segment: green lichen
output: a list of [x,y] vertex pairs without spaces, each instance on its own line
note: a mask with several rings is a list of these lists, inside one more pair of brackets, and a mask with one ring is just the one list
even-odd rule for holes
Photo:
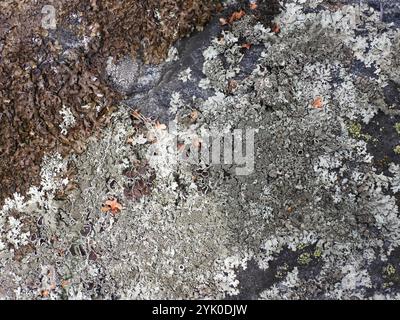
[[361,124],[360,124],[356,122],[351,122],[348,126],[348,131],[350,135],[354,138],[359,139],[362,137],[361,131],[362,127]]
[[400,155],[400,145],[397,145],[393,150],[395,154]]
[[297,260],[300,265],[305,265],[309,264],[312,260],[311,254],[309,253],[305,253],[301,254],[298,258],[298,260]]
[[362,139],[368,142],[369,141],[373,138],[368,134],[366,134],[362,133],[362,126],[360,123],[356,122],[350,122],[348,125],[348,131],[351,137],[355,139]]
[[400,135],[400,122],[399,122],[395,124],[394,127],[397,133]]
[[298,250],[300,250],[304,249],[307,245],[308,244],[301,243],[296,246]]
[[314,255],[315,258],[320,258],[322,255],[322,250],[320,248],[316,248],[316,250],[315,250],[313,255]]
[[393,286],[393,283],[391,282],[387,283],[389,282],[385,282],[384,284],[383,282],[383,288],[386,289],[391,288],[389,287]]
[[392,264],[388,264],[384,271],[386,275],[391,276],[392,276],[396,273],[396,269]]

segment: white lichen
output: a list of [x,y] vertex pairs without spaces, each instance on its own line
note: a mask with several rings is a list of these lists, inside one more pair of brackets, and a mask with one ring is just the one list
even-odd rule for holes
[[62,123],[60,124],[61,134],[66,135],[68,134],[68,129],[72,128],[76,123],[76,121],[75,117],[70,108],[69,108],[64,105],[63,105],[62,109],[59,112],[63,119]]

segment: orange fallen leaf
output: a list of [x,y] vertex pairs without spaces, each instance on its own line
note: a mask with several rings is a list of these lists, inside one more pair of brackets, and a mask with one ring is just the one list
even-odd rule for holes
[[252,10],[256,10],[258,8],[258,4],[254,1],[255,2],[251,2],[250,5],[250,9]]
[[131,113],[131,114],[135,119],[144,122],[142,123],[147,123],[149,120],[145,117],[137,110],[136,110]]
[[40,293],[41,296],[45,298],[49,297],[50,293],[49,290],[42,290]]
[[122,210],[122,205],[115,199],[111,200],[107,200],[101,210],[103,211],[101,212],[111,212],[112,215],[114,215],[118,213]]
[[141,116],[142,117],[139,111],[136,110],[131,113],[131,114],[135,119],[140,120],[141,120]]
[[251,44],[249,43],[244,43],[246,44],[242,44],[242,48],[248,49],[248,51],[251,47]]
[[244,15],[245,17],[245,11],[243,10],[239,10],[241,11],[234,12],[229,19],[229,23],[231,24],[236,21],[241,19]]
[[321,109],[323,106],[323,101],[321,97],[316,97],[312,104],[313,107],[317,109]]
[[277,33],[281,32],[280,31],[280,27],[279,24],[275,23],[272,28],[272,32]]
[[197,110],[193,110],[190,115],[191,120],[194,122],[198,119],[199,115],[199,112]]

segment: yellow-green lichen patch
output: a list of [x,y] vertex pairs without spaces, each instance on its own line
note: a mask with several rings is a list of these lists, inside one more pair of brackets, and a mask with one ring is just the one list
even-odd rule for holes
[[307,244],[303,243],[301,243],[297,245],[297,249],[300,250],[304,250],[302,249],[306,248]]
[[316,248],[313,254],[315,258],[320,258],[322,255],[322,250],[320,248]]
[[400,122],[397,122],[394,126],[395,129],[398,134],[400,135]]
[[385,280],[384,285],[383,283],[384,288],[388,288],[399,284],[400,280],[400,276],[398,275],[396,267],[391,263],[390,263],[385,267],[383,269],[383,277]]
[[396,269],[392,264],[388,264],[384,271],[386,275],[391,276],[392,276],[396,273]]
[[298,263],[301,265],[305,265],[309,264],[312,260],[312,258],[310,253],[307,252],[302,254],[298,257]]
[[354,138],[359,139],[361,138],[361,128],[362,130],[361,124],[360,124],[356,122],[351,122],[348,126],[348,131],[350,135]]
[[347,128],[350,136],[355,139],[362,139],[366,141],[370,141],[372,137],[368,134],[366,134],[362,133],[362,126],[360,123],[356,122],[350,122]]

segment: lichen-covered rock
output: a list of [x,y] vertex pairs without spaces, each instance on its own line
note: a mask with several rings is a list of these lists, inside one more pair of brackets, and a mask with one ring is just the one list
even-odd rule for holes
[[[400,299],[400,225],[399,210],[400,156],[393,151],[399,143],[399,87],[397,82],[399,25],[393,12],[400,12],[399,4],[386,2],[382,12],[378,2],[308,0],[286,0],[278,12],[258,0],[259,8],[277,13],[262,21],[255,8],[245,1],[229,5],[202,32],[177,44],[168,62],[154,71],[127,59],[121,64],[109,64],[109,75],[130,98],[112,115],[101,137],[92,137],[85,153],[64,158],[57,154],[46,156],[41,170],[39,187],[31,188],[25,197],[17,194],[7,200],[0,213],[0,296],[8,298],[51,299],[247,298],[252,299]],[[231,161],[226,164],[207,158],[207,135],[229,140],[239,128],[245,134]],[[147,79],[146,74],[158,74],[142,86],[130,79],[129,68]],[[101,207],[109,201],[118,204],[118,210],[111,212]],[[66,125],[72,121],[67,110],[62,109]],[[73,181],[75,187],[58,192]]]
[[65,155],[72,151],[80,152],[84,149],[85,141],[100,125],[121,97],[107,82],[104,68],[109,57],[119,58],[129,54],[133,57],[140,55],[147,62],[161,62],[166,56],[171,45],[181,37],[202,26],[209,18],[212,8],[212,1],[206,0],[176,1],[142,1],[132,0],[120,2],[103,0],[95,1],[52,1],[51,6],[45,1],[12,1],[0,2],[0,119],[2,123],[0,129],[0,203],[15,192],[25,193],[30,185],[39,183],[40,164],[44,154],[55,151]]

